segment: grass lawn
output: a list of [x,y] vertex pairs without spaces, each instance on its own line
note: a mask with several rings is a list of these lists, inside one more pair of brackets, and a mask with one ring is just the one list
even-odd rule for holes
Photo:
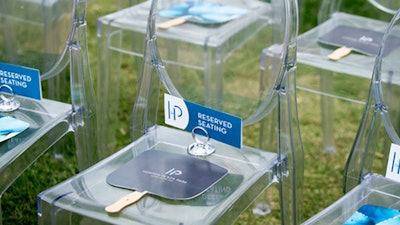
[[[345,162],[355,136],[362,113],[363,105],[334,99],[334,137],[337,147],[337,153],[331,155],[323,153],[321,139],[320,96],[298,89],[298,107],[305,158],[304,195],[304,213],[303,218],[307,219],[333,202],[342,195],[342,179]],[[37,194],[77,173],[73,141],[73,135],[69,135],[46,153],[11,186],[2,197],[2,204],[4,224],[37,224],[36,205],[36,198]],[[93,0],[88,5],[88,40],[90,51],[90,58],[92,70],[92,75],[95,80],[98,69],[97,54],[96,21],[98,17],[111,12],[115,9],[104,4],[109,1]],[[354,78],[349,79],[346,75],[338,74],[335,78],[334,88],[335,92],[356,97],[363,100],[366,96],[369,80],[360,81]],[[305,31],[316,24],[316,15],[320,0],[300,0],[302,4],[301,13],[301,31]],[[279,224],[279,214],[275,210],[271,217],[262,217],[254,216],[249,208],[238,220],[236,224]],[[314,83],[318,86],[318,71],[302,65],[298,65],[298,83]],[[118,131],[118,136],[123,137],[121,144],[129,140],[129,135],[125,128]],[[272,197],[271,207],[275,209],[278,203],[276,198]],[[363,4],[361,0],[354,0],[351,6],[357,6]],[[129,113],[124,117],[129,118]]]

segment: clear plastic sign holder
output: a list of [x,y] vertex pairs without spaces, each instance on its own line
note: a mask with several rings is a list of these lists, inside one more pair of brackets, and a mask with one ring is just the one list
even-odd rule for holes
[[[187,151],[189,155],[205,157],[210,155],[214,153],[216,149],[210,142],[210,137],[206,129],[202,127],[198,126],[192,129],[192,136],[195,142],[188,146]],[[201,131],[206,137],[206,139],[207,140],[203,141],[197,136],[201,136],[200,135],[196,135],[196,131]]]
[[16,98],[15,100],[15,95],[13,90],[9,85],[3,84],[4,85],[0,85],[0,112],[10,112],[15,110],[19,108],[20,107],[20,103]]

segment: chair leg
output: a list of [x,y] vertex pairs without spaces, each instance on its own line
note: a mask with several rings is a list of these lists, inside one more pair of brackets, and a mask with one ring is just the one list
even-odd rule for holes
[[[336,147],[334,142],[333,129],[333,112],[334,108],[333,101],[334,100],[331,96],[321,95],[321,117],[322,127],[323,145],[323,149],[324,153],[332,154],[336,153]],[[332,93],[332,89],[333,73],[329,71],[320,70],[320,88],[322,93]]]

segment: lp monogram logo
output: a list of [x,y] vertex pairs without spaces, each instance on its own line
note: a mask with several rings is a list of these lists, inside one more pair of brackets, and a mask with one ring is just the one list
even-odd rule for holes
[[181,129],[185,129],[187,126],[189,122],[189,113],[186,105],[183,99],[178,98],[167,94],[165,94],[164,97],[164,101],[165,101],[164,105],[165,117],[164,115],[165,122],[166,124],[174,126]]
[[174,168],[172,168],[172,169],[166,172],[165,174],[171,176],[175,175],[175,176],[183,174],[182,173],[182,171],[180,170],[178,170]]

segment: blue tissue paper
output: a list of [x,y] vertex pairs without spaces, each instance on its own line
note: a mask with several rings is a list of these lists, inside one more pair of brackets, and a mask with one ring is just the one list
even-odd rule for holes
[[28,123],[12,117],[8,116],[4,116],[0,115],[0,142],[2,142],[11,138],[17,135],[22,132],[29,127]]
[[373,205],[364,205],[357,210],[343,225],[400,225],[400,210],[389,208]]
[[184,3],[178,4],[166,9],[161,10],[159,13],[162,16],[168,18],[185,17],[189,21],[202,24],[217,24],[224,23],[237,18],[247,13],[247,10],[245,9],[227,5],[216,4],[202,1],[203,2],[197,2],[189,1]]

